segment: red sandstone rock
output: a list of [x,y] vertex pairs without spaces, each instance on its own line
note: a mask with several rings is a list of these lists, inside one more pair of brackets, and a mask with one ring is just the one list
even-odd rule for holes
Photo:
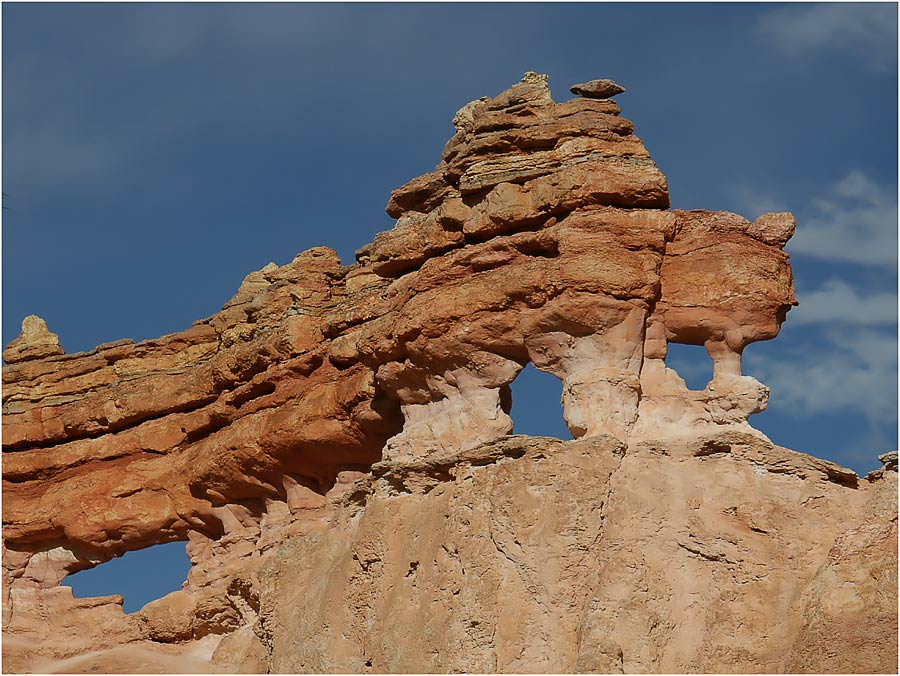
[[[11,641],[5,664],[24,671],[65,659],[58,668],[89,669],[141,664],[147,650],[199,660],[214,669],[288,668],[363,671],[369,654],[379,669],[408,670],[635,669],[647,671],[688,668],[699,644],[684,637],[700,624],[678,625],[687,599],[659,600],[686,580],[705,575],[702,560],[731,562],[707,579],[728,586],[731,572],[755,586],[750,604],[726,611],[739,589],[703,596],[703,608],[731,619],[702,625],[716,642],[697,663],[710,670],[889,669],[890,648],[840,661],[802,649],[803,636],[817,646],[835,636],[839,613],[824,602],[835,578],[859,587],[856,621],[876,620],[881,637],[891,630],[883,595],[851,571],[866,549],[828,558],[828,574],[812,577],[844,530],[860,527],[879,556],[896,540],[886,488],[897,466],[861,483],[850,471],[776,451],[746,420],[766,404],[768,388],[741,373],[740,354],[749,342],[774,338],[795,300],[789,260],[782,248],[795,227],[791,214],[767,214],[753,222],[725,212],[670,211],[667,182],[613,101],[592,97],[554,103],[545,77],[532,73],[509,91],[465,105],[437,169],[393,192],[387,210],[399,223],[357,252],[358,264],[345,268],[334,251],[321,247],[249,274],[222,310],[185,331],[140,343],[122,341],[66,356],[40,319],[31,317],[3,356],[4,637]],[[497,525],[491,502],[450,484],[495,461],[498,509],[542,512],[565,498],[575,514],[601,514],[610,499],[620,515],[607,526],[593,516],[585,538],[560,541],[561,551],[586,553],[590,566],[555,552],[550,558],[575,577],[549,579],[553,599],[570,598],[570,586],[601,564],[610,587],[583,585],[571,615],[508,606],[494,599],[510,559],[522,574],[507,596],[538,598],[543,543],[586,524],[553,517],[524,552],[518,527],[505,530],[503,545],[488,543],[464,523],[469,508],[479,513],[476,523]],[[590,455],[605,484],[581,499],[555,488],[559,472],[503,438],[511,432],[510,384],[529,361],[562,379],[565,417],[575,437],[595,440],[566,447],[576,465]],[[193,566],[185,588],[125,617],[118,599],[76,600],[60,584],[66,575],[144,546],[185,539]],[[438,534],[445,519],[471,535],[471,560],[489,581],[445,605],[457,656],[431,658],[433,643],[406,639],[433,620],[403,610],[413,597],[384,595],[384,610],[408,637],[401,642],[373,606],[370,571],[381,565],[393,589],[419,574],[424,595],[466,589],[458,551],[433,542],[416,554],[417,531],[404,525],[421,504],[427,531]],[[814,501],[813,516],[794,504],[773,515],[753,499],[746,519],[786,543],[820,527],[801,572],[778,558],[778,582],[766,587],[754,578],[772,550],[753,539],[718,493],[696,524],[683,501],[703,499],[683,486],[693,471],[728,494],[762,490],[756,467],[773,467],[762,491],[787,505],[797,496]],[[805,599],[804,614],[789,615],[779,639],[740,649],[721,643],[730,630],[767,623],[756,606],[780,594]],[[704,344],[715,363],[715,378],[702,392],[690,391],[664,361],[669,342]],[[342,618],[310,645],[294,643],[284,632],[307,636],[309,617],[295,618],[283,604],[307,591],[327,608],[341,607],[365,620],[369,630]],[[674,477],[664,486],[667,536],[653,540],[651,493],[635,495],[643,473]],[[741,432],[742,464],[730,471],[699,458],[720,453],[717,438]],[[313,553],[296,578],[281,546],[292,537]],[[653,616],[613,610],[639,592],[654,595]],[[683,577],[665,578],[672,552],[691,559]],[[877,576],[896,575],[896,560],[888,557],[865,568]],[[881,497],[876,518],[868,513],[853,489]],[[797,481],[832,482],[827,490],[778,482],[783,471]],[[647,565],[639,547],[654,551],[650,577],[634,576]],[[714,439],[690,458],[680,458],[700,437]],[[595,83],[580,86],[588,96],[610,91]],[[622,478],[608,478],[627,449]],[[41,623],[49,608],[55,619],[50,631]],[[654,639],[654,616],[667,623]],[[467,505],[443,505],[448,494]],[[313,579],[322,565],[333,577]]]
[[573,85],[569,90],[576,95],[592,98],[604,99],[609,98],[625,91],[625,88],[612,80],[604,79],[599,79],[580,84]]
[[768,213],[761,216],[747,229],[748,234],[768,244],[783,247],[794,234],[796,223],[794,216],[788,212]]

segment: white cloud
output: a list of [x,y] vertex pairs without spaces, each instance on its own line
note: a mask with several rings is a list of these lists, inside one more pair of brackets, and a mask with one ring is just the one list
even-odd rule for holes
[[867,265],[897,266],[897,234],[898,216],[897,195],[895,189],[878,184],[861,171],[853,171],[831,186],[826,194],[814,200],[798,220],[797,233],[788,246],[788,251],[818,258]]
[[733,192],[740,205],[742,205],[742,211],[749,215],[752,215],[751,220],[755,217],[765,213],[776,212],[791,211],[791,207],[789,203],[781,200],[778,196],[765,193],[756,187],[749,184],[734,185]]
[[[897,420],[897,343],[898,297],[896,291],[886,291],[893,282],[897,264],[897,196],[893,186],[886,187],[860,171],[851,171],[795,210],[798,222],[797,233],[787,246],[788,252],[817,259],[820,272],[830,263],[852,263],[862,267],[853,271],[849,280],[833,278],[810,288],[801,286],[797,294],[800,305],[789,313],[787,328],[798,328],[790,345],[783,336],[775,353],[756,354],[752,349],[745,356],[747,371],[772,388],[771,407],[801,415],[850,412],[867,417],[872,425]],[[779,195],[765,195],[745,186],[740,195],[749,212],[756,214],[787,209]]]
[[812,54],[830,51],[837,51],[851,54],[864,60],[869,68],[876,71],[889,71],[897,65],[897,11],[895,3],[825,3],[785,7],[768,12],[761,17],[758,27],[760,31],[775,47],[788,54]]
[[807,292],[798,292],[800,306],[790,312],[789,319],[792,325],[803,324],[844,322],[860,325],[896,325],[898,317],[898,297],[896,293],[862,293],[845,282],[833,279],[825,282],[820,288]]
[[770,211],[793,211],[797,217],[797,232],[785,247],[788,252],[822,259],[863,265],[897,267],[898,205],[895,185],[886,186],[870,178],[865,172],[853,170],[818,194],[810,197],[805,205],[798,208],[795,201],[792,206],[778,195],[767,194],[750,185],[736,186],[735,193],[747,213],[755,216]]
[[772,388],[772,399],[770,406],[805,414],[816,414],[836,412],[857,412],[874,422],[884,423],[897,420],[897,379],[898,361],[896,333],[855,327],[847,331],[829,330],[800,349],[794,349],[781,358],[763,358],[750,353],[746,355],[747,371]]

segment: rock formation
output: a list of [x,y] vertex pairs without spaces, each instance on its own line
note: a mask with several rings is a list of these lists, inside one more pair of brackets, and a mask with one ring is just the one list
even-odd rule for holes
[[[30,317],[6,352],[3,372],[4,670],[202,671],[892,671],[896,669],[896,462],[863,479],[836,465],[777,447],[746,422],[766,405],[768,389],[741,371],[741,352],[751,342],[774,338],[795,300],[789,257],[781,250],[795,229],[791,214],[766,214],[752,223],[734,213],[670,210],[666,180],[611,97],[624,89],[602,79],[573,87],[576,99],[555,104],[544,76],[531,73],[509,90],[462,107],[438,168],[393,192],[386,210],[398,223],[357,252],[357,264],[344,267],[334,251],[319,247],[249,275],[223,310],[182,332],[136,344],[127,339],[68,356],[40,318]],[[120,597],[74,599],[64,577],[138,548],[184,540],[193,565],[184,588],[125,616]],[[562,379],[564,415],[575,441],[512,436],[510,384],[528,362]],[[713,380],[694,392],[665,362],[669,342],[704,345],[715,365]]]
[[19,337],[8,345],[2,356],[4,361],[8,364],[51,356],[64,354],[58,335],[50,332],[45,320],[35,315],[30,315],[22,321],[22,331]]

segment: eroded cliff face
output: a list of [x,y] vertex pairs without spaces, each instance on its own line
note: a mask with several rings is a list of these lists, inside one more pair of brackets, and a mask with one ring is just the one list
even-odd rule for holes
[[[576,85],[574,100],[555,104],[544,77],[531,73],[508,91],[462,108],[438,168],[394,192],[386,208],[398,224],[358,251],[356,264],[344,267],[332,249],[318,248],[250,274],[222,311],[185,331],[138,344],[126,340],[67,356],[43,321],[33,316],[3,355],[4,670],[327,671],[884,671],[896,669],[896,463],[862,480],[847,469],[776,447],[746,421],[765,406],[769,390],[740,370],[745,345],[774,337],[795,299],[789,259],[782,249],[795,227],[791,214],[766,214],[752,223],[733,213],[670,210],[666,180],[610,97],[622,89],[608,80]],[[64,577],[135,549],[185,539],[193,565],[184,589],[125,616],[120,597],[74,599]],[[511,436],[510,384],[528,362],[562,379],[564,415],[576,441]],[[715,365],[714,378],[703,391],[692,391],[665,363],[668,343],[704,344]]]
[[763,673],[889,670],[896,662],[896,480],[860,489],[851,476],[824,462],[768,443],[751,434],[731,432],[685,442],[622,442],[605,434],[567,442],[541,437],[508,436],[470,451],[402,463],[378,462],[370,479],[344,500],[332,530],[291,541],[265,565],[262,580],[259,632],[275,672],[440,672]]

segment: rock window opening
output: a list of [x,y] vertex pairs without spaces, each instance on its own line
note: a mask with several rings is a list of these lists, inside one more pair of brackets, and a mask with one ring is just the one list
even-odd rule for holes
[[554,375],[539,370],[529,363],[519,374],[511,385],[512,395],[512,407],[509,413],[514,425],[513,433],[535,436],[548,436],[564,439],[573,439],[564,419],[561,400],[562,394],[562,381]]
[[697,391],[705,389],[708,383],[713,379],[714,371],[714,364],[705,346],[669,343],[667,348],[666,365],[677,372],[686,382],[688,389]]
[[97,566],[68,576],[62,581],[63,585],[72,587],[74,596],[81,598],[119,594],[124,596],[124,613],[132,613],[140,610],[147,604],[181,588],[187,577],[191,564],[186,552],[186,542],[170,542],[127,553]]

